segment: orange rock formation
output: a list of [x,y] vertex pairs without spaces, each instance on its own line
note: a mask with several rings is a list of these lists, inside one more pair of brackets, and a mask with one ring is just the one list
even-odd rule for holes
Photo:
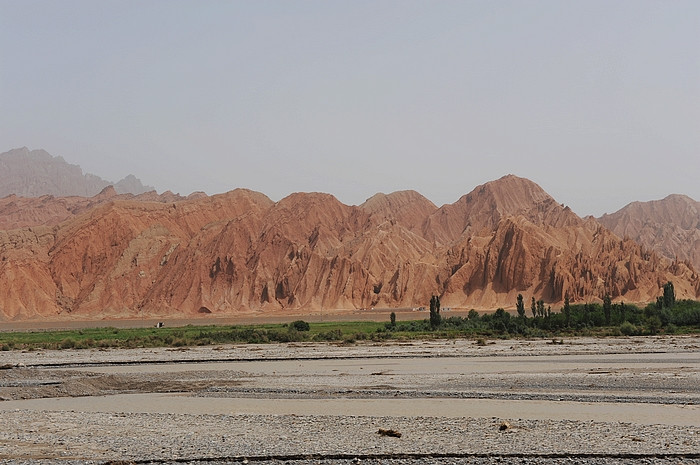
[[558,203],[533,182],[511,175],[478,187],[453,204],[439,208],[414,191],[375,195],[360,206],[346,206],[329,194],[294,194],[276,203],[260,193],[240,189],[210,197],[199,194],[189,198],[123,197],[106,191],[94,198],[41,199],[4,198],[0,204],[5,230],[0,230],[0,319],[94,319],[148,317],[188,317],[207,314],[223,316],[244,312],[312,311],[375,307],[424,306],[432,294],[440,294],[443,306],[473,308],[513,307],[517,293],[558,304],[567,292],[573,301],[596,299],[609,292],[614,298],[637,302],[653,300],[667,281],[673,281],[679,298],[700,296],[698,274],[685,262],[667,260],[630,239],[622,239],[593,219],[583,220]]

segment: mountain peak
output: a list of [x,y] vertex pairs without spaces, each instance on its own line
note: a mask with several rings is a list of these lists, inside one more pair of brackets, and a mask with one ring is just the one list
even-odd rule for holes
[[152,186],[146,186],[142,184],[141,180],[132,174],[131,173],[113,185],[117,193],[124,194],[129,193],[137,195],[154,190]]
[[96,200],[101,200],[108,199],[114,197],[118,195],[116,190],[115,190],[114,186],[110,185],[108,185],[108,186],[101,190],[97,195],[93,197]]
[[530,180],[513,175],[506,175],[496,180],[480,185],[454,203],[445,205],[429,218],[424,227],[424,233],[427,238],[444,243],[450,242],[465,234],[480,234],[492,231],[501,220],[511,217],[520,216],[537,225],[562,226],[569,225],[582,221],[571,210],[559,204],[537,184]]
[[388,194],[378,193],[368,199],[360,206],[363,210],[377,218],[381,221],[390,220],[394,220],[411,230],[418,230],[428,216],[436,211],[437,207],[429,200],[414,190],[404,190],[395,192]]
[[468,201],[472,201],[477,198],[481,197],[488,198],[502,215],[509,216],[520,214],[534,208],[543,203],[550,203],[555,200],[548,194],[536,183],[528,179],[510,174],[476,187],[472,192],[464,197]]
[[382,193],[378,193],[367,199],[361,206],[361,207],[370,211],[374,211],[388,205],[393,207],[397,207],[418,202],[431,205],[436,208],[434,204],[415,190],[404,190],[400,191],[396,191],[388,194]]

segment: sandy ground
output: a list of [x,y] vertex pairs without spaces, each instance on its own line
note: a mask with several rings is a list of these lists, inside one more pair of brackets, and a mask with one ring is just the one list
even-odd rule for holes
[[[345,345],[313,344],[230,345],[179,350],[155,349],[0,352],[0,440],[0,463],[104,463],[115,460],[163,463],[235,463],[246,459],[266,463],[401,463],[553,463],[566,459],[605,464],[633,462],[697,463],[700,459],[700,336],[645,338],[579,338],[557,344],[544,340],[494,341],[482,347],[469,340],[427,341]],[[378,434],[380,429],[402,433],[400,438]]]

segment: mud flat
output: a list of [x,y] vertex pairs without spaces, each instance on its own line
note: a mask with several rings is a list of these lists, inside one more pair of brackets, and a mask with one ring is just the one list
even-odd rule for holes
[[328,344],[241,345],[172,350],[84,350],[0,353],[0,446],[0,463],[24,464],[103,463],[111,462],[224,464],[249,462],[277,464],[344,463],[388,464],[575,463],[700,463],[700,336],[654,338],[571,339],[562,344],[539,340],[497,341],[480,347],[470,340],[430,341],[345,346]]

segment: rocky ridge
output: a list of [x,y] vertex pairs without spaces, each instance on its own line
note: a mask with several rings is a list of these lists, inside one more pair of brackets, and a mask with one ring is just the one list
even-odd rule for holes
[[159,194],[155,191],[150,191],[139,194],[118,194],[115,188],[111,185],[106,187],[98,194],[92,197],[73,196],[69,197],[56,197],[52,195],[43,195],[39,197],[22,197],[12,194],[0,199],[0,230],[6,230],[37,226],[55,226],[64,221],[86,212],[106,202],[120,200],[148,201],[165,203],[170,202],[175,202],[189,198],[196,198],[200,193],[194,193],[187,197],[180,196],[169,191]]
[[194,195],[184,199],[170,195],[156,202],[157,193],[146,199],[119,196],[109,190],[93,198],[69,201],[55,198],[32,199],[12,198],[14,212],[32,210],[17,205],[44,202],[36,211],[52,212],[46,205],[59,205],[47,220],[32,226],[26,217],[21,228],[0,230],[0,317],[6,319],[88,319],[152,317],[228,316],[243,312],[324,311],[373,307],[412,307],[426,304],[432,294],[439,294],[444,306],[470,308],[513,307],[517,293],[557,304],[568,294],[573,301],[588,301],[610,293],[614,299],[636,302],[653,301],[666,281],[673,281],[679,298],[697,298],[700,293],[700,279],[690,263],[663,258],[629,238],[621,238],[592,218],[581,219],[529,180],[510,175],[478,187],[454,203],[438,208],[419,194],[411,191],[376,195],[359,206],[346,206],[330,195],[296,193],[276,203],[260,193],[242,189],[215,196]]

